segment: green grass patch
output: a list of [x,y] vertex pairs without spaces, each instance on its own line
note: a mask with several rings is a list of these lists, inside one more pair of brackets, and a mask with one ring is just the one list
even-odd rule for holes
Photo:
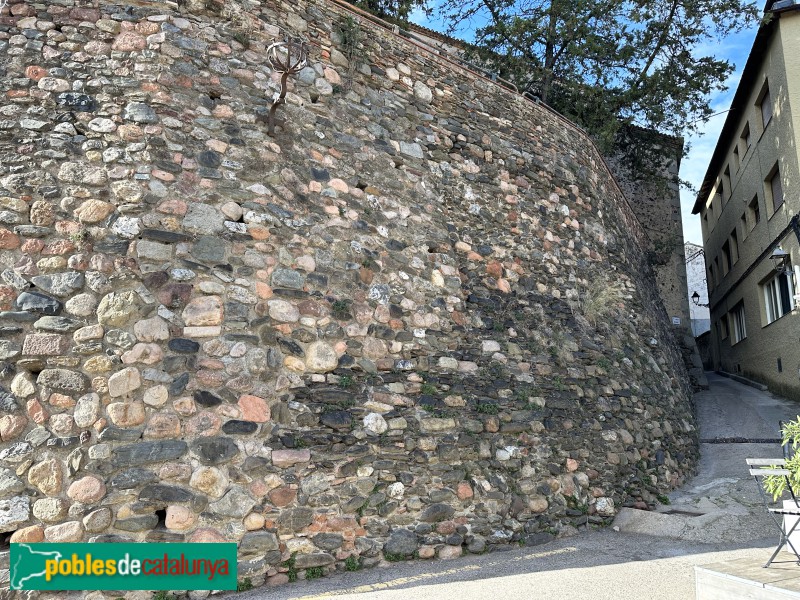
[[316,567],[310,567],[305,570],[305,577],[307,580],[311,580],[320,578],[324,576],[324,569],[320,565]]

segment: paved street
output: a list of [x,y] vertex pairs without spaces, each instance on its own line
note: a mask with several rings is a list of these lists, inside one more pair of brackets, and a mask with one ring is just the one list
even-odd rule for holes
[[[395,563],[388,567],[338,574],[321,579],[235,595],[245,600],[280,600],[334,597],[345,599],[405,600],[495,598],[506,600],[541,598],[632,600],[650,599],[681,600],[694,598],[694,566],[743,557],[768,557],[777,540],[744,464],[744,458],[781,456],[778,443],[703,443],[699,474],[682,489],[670,494],[671,504],[660,508],[661,512],[629,511],[618,518],[616,530],[589,531],[536,548],[516,548],[451,561]],[[730,380],[709,373],[711,389],[696,395],[701,437],[704,441],[722,438],[777,439],[778,420],[794,418],[800,410],[798,406]]]

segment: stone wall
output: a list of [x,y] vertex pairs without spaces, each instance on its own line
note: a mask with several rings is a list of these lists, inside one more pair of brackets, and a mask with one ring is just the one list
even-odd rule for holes
[[[368,567],[388,557],[452,557],[509,542],[536,544],[574,531],[575,526],[605,524],[619,506],[650,503],[693,471],[698,449],[687,377],[642,247],[644,233],[586,135],[554,114],[362,20],[360,48],[348,53],[336,31],[343,8],[323,2],[257,3],[232,24],[209,12],[178,12],[160,3],[78,5],[69,0],[12,3],[0,20],[0,332],[0,403],[0,528],[11,541],[238,541],[241,575],[256,583],[287,581],[288,558],[302,577],[306,567],[341,568],[348,557]],[[266,66],[264,49],[280,32],[279,27],[310,40],[310,66],[293,79],[276,137],[268,137],[264,120],[280,77]]]
[[648,259],[654,270],[656,284],[671,322],[674,336],[681,349],[694,388],[709,388],[693,333],[687,286],[687,270],[682,223],[678,173],[683,152],[683,140],[650,130],[629,126],[619,132],[615,149],[606,161],[629,202],[630,207],[643,227],[646,238],[645,246]]

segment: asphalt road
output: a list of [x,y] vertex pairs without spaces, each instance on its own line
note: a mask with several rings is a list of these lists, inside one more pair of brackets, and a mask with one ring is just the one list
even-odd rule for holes
[[448,561],[395,563],[389,566],[351,573],[340,573],[320,579],[253,591],[235,595],[243,600],[312,600],[333,597],[343,600],[425,600],[484,599],[521,600],[567,598],[574,600],[686,600],[694,597],[694,566],[752,556],[767,558],[776,541],[772,538],[740,545],[688,543],[646,535],[607,531],[590,531],[535,548],[518,548]]
[[[698,475],[683,488],[670,494],[673,505],[662,507],[663,514],[638,511],[630,526],[621,525],[621,530],[583,531],[578,535],[533,548],[514,548],[448,561],[413,561],[350,573],[338,573],[319,579],[236,594],[238,600],[308,600],[331,597],[356,600],[456,600],[486,599],[519,600],[567,598],[571,600],[688,600],[695,597],[693,566],[746,557],[767,558],[778,541],[745,468],[744,458],[781,456],[778,443],[702,443]],[[795,418],[800,408],[795,404],[709,373],[711,389],[695,396],[702,440],[726,438],[777,439],[778,420]],[[701,515],[673,514],[676,509]]]

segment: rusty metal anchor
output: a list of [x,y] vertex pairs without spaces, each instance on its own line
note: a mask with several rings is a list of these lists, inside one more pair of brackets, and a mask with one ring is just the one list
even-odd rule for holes
[[287,85],[289,76],[297,73],[307,65],[308,53],[305,45],[302,41],[291,39],[284,41],[272,43],[267,49],[267,61],[272,69],[281,74],[281,92],[273,97],[273,103],[269,111],[268,122],[268,134],[273,138],[276,119],[275,114],[280,105],[285,104],[285,97],[288,90]]

